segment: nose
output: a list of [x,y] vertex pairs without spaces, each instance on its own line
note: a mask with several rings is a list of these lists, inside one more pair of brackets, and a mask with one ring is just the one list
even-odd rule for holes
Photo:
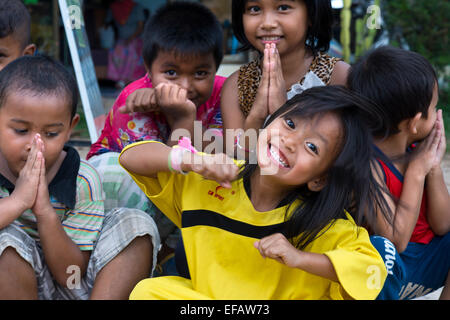
[[184,89],[185,89],[189,92],[191,88],[191,82],[189,78],[187,77],[180,77],[177,82],[177,86],[178,85]]
[[277,26],[277,20],[275,16],[272,12],[265,12],[263,16],[263,20],[261,26],[262,29],[265,30],[271,30],[276,28]]
[[287,133],[280,136],[280,140],[285,149],[286,149],[290,152],[294,152],[296,148],[296,142],[298,139],[298,138],[295,134],[289,133]]

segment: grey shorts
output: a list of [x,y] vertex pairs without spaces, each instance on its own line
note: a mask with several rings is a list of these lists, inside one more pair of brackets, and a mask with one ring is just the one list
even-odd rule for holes
[[115,207],[136,208],[146,212],[153,218],[157,226],[161,238],[161,242],[174,249],[181,238],[181,232],[148,198],[145,194],[135,182],[131,176],[121,167],[118,160],[120,153],[114,152],[107,152],[90,158],[88,162],[95,167],[102,180],[102,185],[105,196],[105,211],[108,211]]
[[91,254],[86,273],[80,280],[77,276],[77,266],[69,267],[67,271],[70,275],[68,279],[67,288],[61,286],[54,280],[44,259],[44,255],[40,244],[14,223],[0,230],[0,256],[7,247],[13,247],[19,255],[32,266],[35,272],[38,288],[38,299],[66,300],[80,299],[84,300],[89,298],[96,276],[101,269],[116,256],[137,237],[147,235],[151,236],[153,248],[153,263],[152,270],[148,270],[151,277],[156,265],[157,255],[160,245],[160,237],[155,223],[151,217],[141,210],[125,208],[116,208],[106,213],[100,236]]

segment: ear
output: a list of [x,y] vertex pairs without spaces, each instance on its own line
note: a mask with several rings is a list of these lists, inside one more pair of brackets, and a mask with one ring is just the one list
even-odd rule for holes
[[314,192],[318,192],[322,190],[326,185],[327,184],[327,180],[326,176],[323,176],[312,180],[307,183],[308,189]]
[[79,114],[75,114],[71,121],[70,128],[68,131],[67,138],[66,136],[66,141],[70,140],[70,139],[73,129],[75,129],[75,128],[80,120],[80,118]]
[[408,131],[409,133],[414,135],[417,134],[417,127],[419,122],[422,117],[422,113],[420,112],[418,112],[413,118],[409,119],[407,126]]
[[34,44],[29,44],[29,46],[28,44],[22,52],[22,55],[34,55],[36,51],[36,45]]

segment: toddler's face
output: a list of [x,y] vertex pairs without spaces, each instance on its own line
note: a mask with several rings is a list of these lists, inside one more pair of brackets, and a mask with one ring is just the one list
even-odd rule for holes
[[47,172],[56,162],[60,156],[64,145],[70,137],[71,132],[77,122],[78,118],[71,119],[70,109],[65,98],[55,95],[45,95],[40,96],[24,93],[10,93],[0,109],[0,150],[8,167],[1,170],[9,169],[13,176],[18,177],[20,171],[26,163],[34,136],[39,132],[45,148],[44,155],[46,168]]
[[216,64],[212,53],[200,55],[181,55],[173,51],[169,52],[160,51],[149,69],[149,73],[154,88],[161,83],[173,83],[187,90],[187,97],[198,107],[206,102],[210,98],[213,88],[216,70]]

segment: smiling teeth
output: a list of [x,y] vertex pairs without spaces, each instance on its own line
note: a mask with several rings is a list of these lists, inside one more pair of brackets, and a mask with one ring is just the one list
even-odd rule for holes
[[280,39],[280,37],[262,37],[262,40],[265,41],[275,41]]
[[274,150],[273,149],[271,146],[269,150],[273,158],[279,162],[282,166],[287,168],[288,167],[289,167],[287,163],[282,160],[281,160],[280,156],[278,152]]

